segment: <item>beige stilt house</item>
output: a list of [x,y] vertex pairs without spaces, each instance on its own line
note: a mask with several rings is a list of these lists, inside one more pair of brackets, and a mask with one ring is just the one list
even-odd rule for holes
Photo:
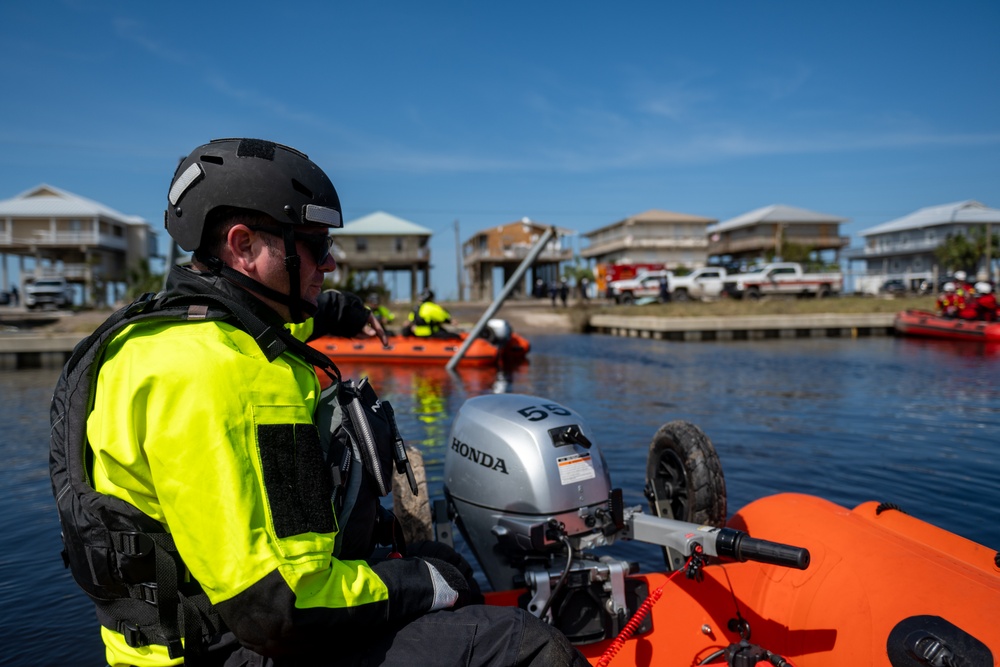
[[429,287],[429,276],[431,256],[429,245],[432,230],[382,211],[378,211],[346,223],[343,228],[331,230],[339,249],[336,258],[341,272],[375,273],[379,284],[391,290],[392,286],[385,282],[387,273],[403,272],[409,274],[409,294],[412,299],[424,288]]
[[[496,289],[507,283],[532,248],[550,226],[526,218],[479,231],[462,245],[462,260],[471,300],[492,300]],[[525,284],[531,285],[540,280],[546,284],[558,282],[560,263],[572,260],[572,250],[563,239],[572,233],[570,230],[557,228],[557,234],[546,244],[530,270],[512,292],[512,296],[522,296],[531,291],[525,289]],[[495,285],[494,272],[497,268],[502,269],[503,279],[499,285]]]
[[142,217],[122,214],[105,205],[50,185],[42,184],[9,199],[0,201],[0,289],[8,291],[8,262],[12,257],[18,261],[19,289],[28,282],[43,278],[61,277],[77,288],[77,301],[82,305],[103,304],[107,299],[108,288],[113,286],[116,297],[123,296],[129,271],[137,268],[142,262],[158,256],[156,231]]

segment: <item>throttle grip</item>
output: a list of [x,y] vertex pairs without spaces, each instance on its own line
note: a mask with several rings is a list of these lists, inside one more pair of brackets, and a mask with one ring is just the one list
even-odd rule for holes
[[716,541],[716,550],[719,556],[727,557],[742,562],[749,560],[804,570],[808,567],[810,560],[810,555],[807,549],[750,537],[744,532],[729,528],[721,528]]

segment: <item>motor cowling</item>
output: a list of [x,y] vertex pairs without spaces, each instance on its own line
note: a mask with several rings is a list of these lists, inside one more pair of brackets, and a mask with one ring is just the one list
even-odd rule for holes
[[509,323],[503,319],[495,318],[487,321],[482,333],[482,336],[497,347],[501,348],[507,345],[511,338],[513,331]]
[[462,406],[453,424],[444,463],[445,493],[456,514],[456,522],[495,591],[523,586],[522,573],[525,560],[543,556],[561,547],[560,537],[579,537],[597,531],[591,518],[594,508],[607,506],[612,484],[601,450],[591,443],[591,431],[578,413],[550,400],[518,393],[473,397]]

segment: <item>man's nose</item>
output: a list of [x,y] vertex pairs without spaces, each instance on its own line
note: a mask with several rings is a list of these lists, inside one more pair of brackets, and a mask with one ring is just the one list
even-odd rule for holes
[[325,273],[329,273],[335,271],[337,267],[337,264],[332,252],[327,254],[323,261],[318,267],[321,270]]

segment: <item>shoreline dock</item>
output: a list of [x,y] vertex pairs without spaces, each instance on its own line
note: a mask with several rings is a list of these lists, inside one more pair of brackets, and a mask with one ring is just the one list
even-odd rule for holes
[[[709,317],[674,317],[628,316],[595,313],[589,316],[586,328],[587,333],[675,341],[725,341],[831,337],[848,338],[894,335],[893,323],[894,313],[816,314]],[[38,331],[29,333],[0,333],[0,370],[58,367],[65,363],[77,343],[85,337],[86,333],[62,333]],[[526,313],[521,314],[522,326],[514,326],[520,332],[572,332],[569,315],[549,312]]]

